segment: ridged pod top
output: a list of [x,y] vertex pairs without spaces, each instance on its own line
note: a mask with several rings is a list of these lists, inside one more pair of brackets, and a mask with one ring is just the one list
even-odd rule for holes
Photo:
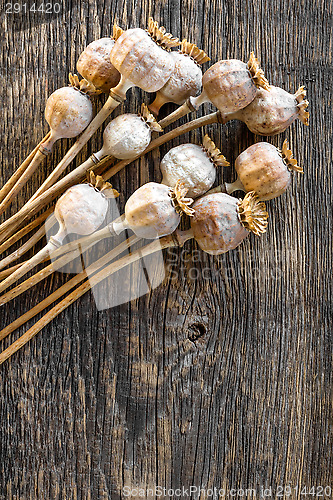
[[142,103],[141,107],[140,114],[142,118],[153,132],[162,132],[163,130],[161,126],[159,125],[154,116],[149,110],[145,103]]
[[216,146],[215,144],[207,134],[204,136],[203,143],[203,147],[205,151],[210,158],[214,165],[218,167],[222,167],[229,166],[230,164],[226,159],[224,155],[221,152]]
[[211,60],[209,56],[201,49],[200,49],[193,43],[187,41],[187,39],[183,39],[181,43],[181,45],[180,52],[187,55],[193,59],[198,65],[201,65]]
[[184,183],[178,180],[175,187],[172,189],[170,189],[170,195],[174,206],[176,211],[180,215],[185,214],[189,216],[194,216],[194,210],[189,206],[193,204],[193,198],[187,198],[186,195],[188,191]]
[[171,33],[167,33],[165,28],[162,25],[160,28],[156,20],[155,22],[152,17],[149,17],[148,23],[148,27],[147,32],[157,44],[166,50],[170,50],[175,47],[180,45],[180,42],[178,38],[174,37]]
[[268,223],[268,215],[265,203],[259,201],[258,196],[253,191],[246,194],[244,198],[238,201],[238,213],[240,220],[242,224],[247,230],[252,232],[257,235],[266,232],[267,227]]
[[281,155],[289,170],[292,171],[299,173],[304,173],[304,171],[302,167],[297,164],[297,160],[293,157],[293,153],[292,152],[289,148],[289,144],[287,139],[285,139],[282,146]]
[[261,87],[269,91],[270,88],[268,80],[265,78],[263,70],[260,67],[258,59],[255,56],[254,52],[252,50],[249,60],[247,64],[249,70],[252,76],[252,78],[254,82],[257,87]]
[[302,122],[304,124],[308,126],[309,124],[309,112],[306,110],[309,104],[309,102],[305,99],[306,93],[305,87],[301,85],[294,95],[297,102],[297,107],[299,111],[299,118]]
[[87,176],[88,184],[94,188],[95,189],[99,191],[107,198],[114,198],[119,197],[119,192],[115,189],[114,189],[110,183],[105,181],[103,177],[99,175],[96,176],[94,172],[91,170],[87,172]]
[[89,96],[93,95],[97,95],[101,93],[102,91],[98,89],[90,82],[89,82],[85,79],[79,79],[78,75],[70,73],[69,74],[69,82],[70,86]]

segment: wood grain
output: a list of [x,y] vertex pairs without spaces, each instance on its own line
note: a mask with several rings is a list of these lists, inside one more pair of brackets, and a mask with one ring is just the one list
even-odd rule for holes
[[[90,293],[72,306],[0,369],[0,499],[125,499],[122,488],[189,487],[236,489],[256,488],[258,499],[261,486],[272,489],[272,498],[277,498],[277,487],[332,486],[332,441],[329,426],[331,412],[332,292],[332,51],[331,2],[303,0],[295,4],[282,0],[263,1],[191,0],[60,1],[60,14],[6,14],[2,7],[1,68],[2,105],[0,174],[2,186],[48,129],[42,114],[48,94],[67,83],[68,72],[74,70],[78,56],[88,42],[111,34],[114,18],[123,27],[145,27],[150,14],[176,36],[194,41],[210,55],[212,62],[228,57],[246,60],[252,49],[258,54],[269,81],[292,92],[304,83],[310,99],[310,128],[297,123],[280,136],[267,139],[279,147],[287,136],[300,165],[304,165],[305,175],[294,179],[288,194],[269,203],[270,231],[262,238],[251,237],[239,249],[217,259],[203,254],[192,244],[164,256],[170,268],[162,285],[143,297],[99,312]],[[262,139],[251,134],[243,124],[233,122],[224,126],[216,125],[175,140],[174,145],[190,140],[198,143],[207,131],[231,163],[244,148]],[[114,178],[114,186],[122,192],[121,203],[143,182],[161,179],[158,162],[171,145],[164,145],[159,151],[132,164]],[[69,275],[58,273],[0,311],[1,326],[9,323],[67,280]],[[7,217],[32,195],[72,143],[64,140],[7,213]],[[114,114],[137,111],[142,101],[151,98],[134,88],[125,104]],[[101,147],[101,134],[96,134],[79,156],[76,164]],[[219,172],[219,180],[234,180],[233,167]],[[191,494],[194,499],[214,498],[202,492]],[[293,489],[291,499],[310,498]],[[2,343],[3,349],[17,337],[13,335]],[[101,107],[104,98],[99,96],[96,106]],[[214,108],[206,104],[201,114]]]

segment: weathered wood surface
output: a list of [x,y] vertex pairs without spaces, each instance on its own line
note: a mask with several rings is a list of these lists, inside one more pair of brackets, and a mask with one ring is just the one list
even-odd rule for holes
[[[1,132],[1,184],[5,181],[48,129],[43,116],[45,99],[55,89],[65,84],[83,47],[92,40],[109,34],[115,17],[122,27],[145,26],[150,14],[174,34],[194,41],[209,53],[213,62],[226,57],[245,59],[254,48],[270,81],[292,92],[302,83],[308,88],[311,116],[309,129],[296,122],[285,134],[268,140],[279,147],[286,136],[306,174],[294,179],[288,194],[269,204],[270,231],[261,238],[251,237],[239,249],[217,259],[204,255],[190,242],[178,255],[172,271],[182,266],[177,280],[170,271],[162,285],[144,297],[114,308],[98,311],[92,295],[88,293],[0,368],[0,499],[124,499],[123,487],[154,487],[249,488],[272,487],[272,498],[278,498],[279,486],[292,486],[291,498],[309,498],[293,488],[330,485],[332,468],[331,437],[329,432],[332,330],[331,274],[332,264],[332,55],[331,2],[305,0],[295,3],[279,0],[254,2],[217,0],[194,2],[189,0],[137,1],[61,1],[61,12],[57,15],[31,13],[24,16],[5,13],[2,7],[1,68],[2,107]],[[166,145],[147,159],[133,164],[114,178],[114,185],[124,194],[122,202],[143,182],[160,179],[158,161],[171,145]],[[261,138],[253,136],[242,124],[233,122],[223,127],[212,126],[207,130],[232,163],[241,150]],[[7,324],[68,279],[66,275],[58,273],[1,311],[1,325]],[[42,171],[33,178],[19,199],[19,205],[32,194],[70,145],[64,141]],[[146,95],[134,88],[122,110],[135,112]],[[77,161],[101,146],[101,133],[92,139]],[[204,130],[176,140],[174,145],[190,140],[200,142]],[[225,181],[235,178],[231,166],[223,172]],[[4,349],[15,338],[14,334],[1,344]],[[191,498],[210,498],[203,492]]]

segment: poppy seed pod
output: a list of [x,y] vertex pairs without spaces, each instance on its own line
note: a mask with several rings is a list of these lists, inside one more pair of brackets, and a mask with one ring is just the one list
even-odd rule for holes
[[277,197],[286,191],[291,181],[291,171],[303,173],[302,168],[297,165],[297,160],[293,158],[292,152],[289,149],[288,141],[285,139],[281,151],[271,144],[264,142],[260,142],[253,145],[248,148],[238,156],[235,163],[235,167],[239,180],[242,184],[246,192],[251,191],[255,191],[260,200],[269,200]]
[[162,128],[158,124],[153,116],[149,111],[146,105],[142,103],[141,110],[141,114],[126,114],[120,115],[111,121],[104,130],[103,139],[103,146],[101,150],[93,155],[98,159],[108,156],[113,156],[119,159],[131,159],[142,153],[150,143],[152,131],[161,132]]
[[270,88],[267,80],[264,76],[262,69],[260,69],[258,61],[252,51],[248,63],[233,59],[220,61],[211,66],[204,74],[202,79],[203,89],[202,95],[198,97],[198,103],[210,101],[223,113],[227,113],[234,112],[245,107],[252,102],[256,95],[259,87],[261,87],[267,90]]
[[188,196],[195,198],[207,192],[216,180],[216,167],[224,166],[228,166],[229,164],[209,136],[205,134],[202,147],[194,144],[185,144],[172,148],[162,159],[160,166],[163,177],[162,183],[174,188],[179,179],[188,190]]
[[306,92],[303,86],[299,88],[295,94],[290,94],[284,90],[278,87],[271,86],[269,90],[263,89],[259,89],[254,99],[249,105],[235,113],[225,116],[226,120],[238,119],[244,122],[251,132],[260,135],[271,136],[283,132],[298,118],[303,124],[308,125],[309,113],[306,109],[309,103],[305,98]]
[[159,27],[150,17],[148,31],[137,28],[124,31],[115,26],[114,33],[115,43],[110,54],[110,60],[112,64],[121,74],[121,79],[119,84],[114,90],[115,94],[120,89],[119,93],[124,94],[131,86],[137,86],[143,90],[149,92],[154,92],[163,87],[170,77],[175,67],[175,62],[168,50],[172,47],[176,46],[180,44],[179,40],[175,38],[170,34],[166,32],[164,27]]
[[180,105],[184,103],[190,96],[196,96],[201,89],[202,85],[202,72],[199,65],[211,60],[204,51],[198,48],[195,44],[190,43],[185,39],[181,43],[181,47],[179,51],[169,53],[175,62],[175,67],[174,71],[165,85],[159,90],[153,103],[149,105],[149,109],[157,116],[161,107],[166,103],[171,102]]
[[243,200],[239,200],[224,193],[209,194],[196,201],[193,206],[194,214],[191,220],[191,227],[193,236],[202,250],[213,255],[219,255],[235,248],[252,232],[257,235],[266,231],[268,214],[264,203],[260,202],[254,192],[246,194]]
[[56,204],[54,214],[60,226],[59,233],[63,234],[72,233],[80,235],[87,235],[97,230],[103,222],[106,216],[108,208],[108,198],[115,198],[120,194],[112,188],[111,184],[105,182],[101,176],[96,177],[91,170],[88,175],[89,177],[89,184],[80,184],[70,187],[59,199]]
[[95,87],[84,79],[80,81],[76,75],[69,74],[70,86],[61,88],[52,93],[47,100],[45,110],[45,117],[51,129],[51,134],[48,140],[44,142],[42,146],[45,153],[50,152],[55,141],[61,138],[72,138],[77,136],[87,127],[91,120],[93,115],[93,111],[91,101],[88,95],[97,93]]
[[73,186],[66,191],[59,199],[56,204],[54,213],[55,217],[59,224],[59,229],[55,236],[52,236],[45,247],[23,264],[7,278],[0,283],[0,293],[49,256],[49,253],[61,246],[66,235],[72,233],[80,235],[89,235],[98,229],[105,219],[108,208],[108,203],[107,199],[119,196],[118,192],[112,188],[111,184],[105,182],[101,176],[95,177],[94,172],[89,172],[89,184],[81,184]]
[[209,102],[215,105],[223,116],[230,113],[233,113],[245,107],[253,101],[260,87],[269,90],[269,85],[257,60],[252,52],[247,64],[241,61],[233,59],[220,61],[211,66],[204,74],[202,78],[202,83],[203,89],[200,95],[196,97],[189,97],[181,106],[166,117],[158,122],[164,128],[188,113],[195,111],[204,103]]
[[77,70],[87,81],[92,83],[96,88],[101,89],[104,93],[109,93],[110,89],[115,87],[120,82],[120,74],[111,63],[110,58],[110,54],[115,42],[113,38],[106,37],[94,41],[87,46],[81,54],[77,62]]
[[[62,138],[72,138],[77,136],[83,132],[89,125],[92,119],[93,111],[90,96],[99,92],[93,85],[84,79],[80,81],[77,75],[69,74],[70,86],[61,88],[52,93],[47,100],[45,108],[45,117],[50,127],[50,131],[39,144],[35,152],[26,159],[4,187],[1,194],[3,193],[2,200],[0,204],[0,214],[10,205],[17,194],[28,181],[47,155],[51,153],[55,142]],[[37,197],[44,184],[33,196]]]
[[154,239],[170,234],[176,229],[179,224],[182,214],[193,215],[193,210],[189,207],[194,201],[190,198],[186,198],[187,190],[181,182],[178,182],[173,190],[167,186],[152,182],[145,184],[135,191],[128,200],[125,206],[125,215],[122,222],[112,224],[110,230],[118,234],[127,228],[131,229],[135,234],[141,238]]

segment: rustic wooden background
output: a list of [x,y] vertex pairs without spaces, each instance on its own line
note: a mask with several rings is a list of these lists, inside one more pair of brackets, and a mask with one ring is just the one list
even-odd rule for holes
[[[68,71],[73,71],[80,52],[90,41],[110,34],[115,17],[122,27],[145,27],[149,14],[178,37],[186,37],[207,51],[214,62],[222,58],[246,59],[252,49],[258,54],[270,82],[294,92],[302,83],[308,89],[311,116],[309,129],[296,122],[285,134],[267,140],[280,147],[286,136],[306,174],[295,178],[287,195],[269,203],[270,228],[262,238],[251,237],[238,249],[217,259],[197,253],[195,244],[186,243],[185,251],[178,251],[173,271],[181,267],[177,281],[170,272],[160,287],[133,302],[98,312],[91,293],[82,298],[0,368],[0,499],[123,499],[122,487],[154,487],[249,488],[272,487],[272,498],[288,498],[277,487],[331,486],[332,454],[329,434],[332,330],[331,274],[332,264],[332,35],[330,2],[305,0],[295,3],[282,0],[258,1],[126,0],[59,0],[61,11],[57,16],[39,13],[7,14],[2,3],[1,72],[2,103],[0,180],[4,182],[48,129],[42,113],[49,93],[66,84]],[[198,143],[207,131],[232,163],[241,150],[262,138],[253,136],[243,124],[234,122],[222,127],[217,125],[175,140],[174,145],[190,140]],[[170,148],[170,143],[148,158],[128,167],[114,178],[114,186],[123,192],[122,202],[143,182],[160,179],[158,160]],[[1,324],[7,324],[69,278],[60,272],[0,312]],[[32,180],[7,215],[32,194],[72,142],[63,141],[43,170]],[[134,88],[121,111],[137,111],[141,101],[151,98]],[[99,132],[76,160],[80,161],[101,145]],[[223,172],[225,181],[234,179],[232,166]],[[294,490],[289,498],[312,498]],[[16,336],[2,342],[4,349]],[[203,493],[192,498],[210,498]],[[200,113],[214,108],[207,106]]]

